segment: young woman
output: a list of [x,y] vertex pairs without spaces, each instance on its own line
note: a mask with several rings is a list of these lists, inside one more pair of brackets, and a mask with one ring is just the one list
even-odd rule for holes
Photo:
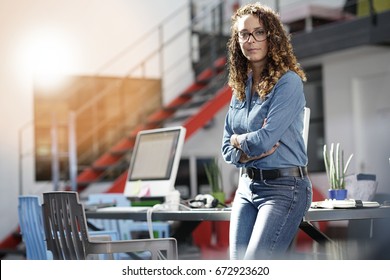
[[231,37],[228,43],[229,85],[234,91],[226,118],[223,137],[222,152],[225,161],[241,169],[241,175],[233,204],[230,225],[230,251],[231,259],[258,259],[283,258],[299,227],[300,222],[310,206],[312,193],[312,186],[307,174],[307,155],[302,133],[304,108],[306,103],[303,91],[303,82],[306,78],[294,55],[290,41],[277,14],[268,7],[257,3],[246,5],[238,9],[232,17]]

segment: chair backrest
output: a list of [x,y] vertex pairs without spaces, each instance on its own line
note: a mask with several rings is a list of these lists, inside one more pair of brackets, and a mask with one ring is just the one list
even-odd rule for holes
[[304,109],[304,123],[302,135],[303,137],[306,150],[307,150],[308,138],[309,132],[310,114],[310,108],[306,107]]
[[33,195],[22,195],[18,197],[18,214],[20,230],[22,235],[22,238],[25,244],[26,250],[26,258],[30,260],[44,260],[48,259],[43,226],[42,211],[39,196]]
[[51,192],[43,194],[43,216],[46,239],[48,248],[52,253],[54,259],[58,259],[81,260],[86,259],[87,255],[85,248],[89,238],[86,223],[84,209],[82,205],[79,202],[77,193],[73,192]]
[[[177,244],[176,239],[172,238],[158,239],[144,239],[123,241],[125,240],[114,241],[90,239],[88,235],[86,218],[83,205],[79,201],[79,197],[77,192],[65,192],[58,191],[54,192],[48,192],[43,194],[43,214],[44,226],[48,250],[52,251],[54,259],[61,259],[81,260],[86,259],[89,255],[104,254],[114,254],[116,253],[150,251],[152,259],[164,258],[173,259],[177,259]],[[166,257],[164,255],[165,251]]]

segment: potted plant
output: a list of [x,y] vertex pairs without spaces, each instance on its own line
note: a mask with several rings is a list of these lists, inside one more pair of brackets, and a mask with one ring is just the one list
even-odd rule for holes
[[211,188],[211,193],[214,198],[218,199],[219,202],[224,203],[225,199],[225,195],[222,189],[222,177],[217,157],[213,158],[211,162],[204,164],[204,168],[206,173],[207,179]]
[[344,162],[344,151],[340,147],[340,143],[336,144],[332,143],[328,152],[326,144],[324,145],[323,154],[327,177],[330,185],[329,194],[329,198],[331,199],[344,200],[347,196],[347,191],[345,188],[345,176],[352,158],[353,154],[350,155],[345,165]]

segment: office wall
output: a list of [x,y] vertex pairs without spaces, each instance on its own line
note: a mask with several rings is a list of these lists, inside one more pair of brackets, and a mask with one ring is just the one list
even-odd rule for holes
[[327,143],[340,142],[344,149],[346,155],[354,154],[350,171],[356,173],[372,173],[377,175],[378,184],[378,192],[390,193],[390,166],[389,162],[390,154],[390,91],[390,49],[386,47],[372,47],[359,48],[328,55],[323,58],[325,119],[325,135]]

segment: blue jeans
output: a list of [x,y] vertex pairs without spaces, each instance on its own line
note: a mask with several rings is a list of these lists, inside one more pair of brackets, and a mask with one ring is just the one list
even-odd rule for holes
[[230,223],[230,259],[262,259],[283,258],[283,254],[287,251],[297,232],[301,221],[310,206],[312,198],[312,186],[311,182],[307,176],[299,177],[281,177],[271,180],[255,181],[250,179],[247,174],[243,174],[240,179],[238,188],[233,202]]

